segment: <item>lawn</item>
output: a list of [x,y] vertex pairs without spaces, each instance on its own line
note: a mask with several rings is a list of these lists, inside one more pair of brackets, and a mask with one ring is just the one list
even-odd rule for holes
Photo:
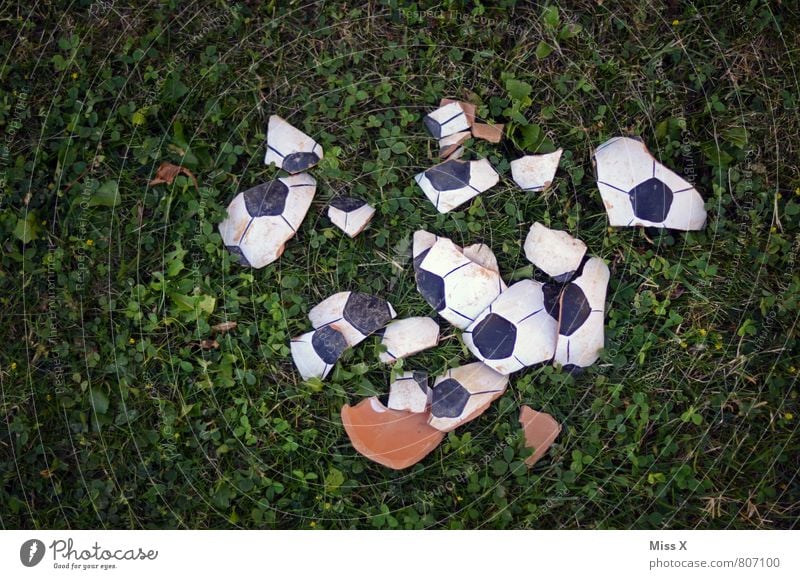
[[[581,528],[791,528],[800,516],[799,372],[800,130],[797,57],[800,14],[791,2],[552,2],[549,6],[503,1],[496,7],[450,0],[424,7],[376,2],[354,6],[268,2],[130,3],[99,1],[3,4],[0,31],[0,311],[0,528]],[[348,351],[325,381],[302,382],[289,355],[289,338],[309,330],[307,310],[335,291],[356,290],[382,295],[405,317],[434,313],[416,290],[410,257],[412,232],[423,228],[465,245],[484,241],[496,252],[505,282],[540,276],[526,259],[521,245],[533,221],[569,231],[609,264],[611,275],[606,311],[606,348],[598,362],[577,377],[547,365],[515,373],[506,394],[479,418],[449,434],[438,449],[411,469],[395,472],[368,461],[353,450],[341,425],[340,407],[387,389],[390,369],[379,361],[377,336]],[[224,248],[216,228],[235,193],[276,176],[276,168],[263,165],[266,120],[277,113],[321,142],[326,156],[315,170],[317,196],[301,228],[278,262],[258,270],[243,268]],[[658,159],[696,185],[706,201],[708,223],[702,232],[610,227],[594,178],[592,150],[616,134],[640,136]],[[487,158],[502,176],[498,185],[453,212],[439,215],[412,178],[436,162],[437,149],[421,121],[445,95],[474,102],[481,118],[507,124],[503,143],[469,142],[470,158]],[[529,471],[518,418],[521,404],[551,413],[564,427],[547,456]],[[565,149],[553,187],[545,193],[523,193],[512,182],[508,163],[520,155]],[[329,200],[342,193],[362,196],[378,209],[370,227],[353,240],[334,227],[324,214]],[[440,319],[444,338],[438,347],[404,360],[403,367],[433,374],[472,360],[457,331]],[[198,181],[181,174],[170,184],[149,185],[162,161],[184,166]],[[223,335],[210,328],[225,321],[238,326]]]

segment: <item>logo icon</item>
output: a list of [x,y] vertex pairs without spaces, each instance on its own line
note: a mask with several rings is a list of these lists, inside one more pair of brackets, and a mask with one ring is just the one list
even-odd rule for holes
[[40,563],[45,554],[45,546],[43,542],[37,539],[30,539],[23,543],[20,549],[20,559],[23,565],[27,567],[33,567]]

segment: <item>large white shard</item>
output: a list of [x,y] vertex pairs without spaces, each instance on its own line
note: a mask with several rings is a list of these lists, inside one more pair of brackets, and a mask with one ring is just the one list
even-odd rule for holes
[[505,288],[498,271],[484,267],[470,259],[449,239],[439,238],[428,250],[416,269],[416,281],[418,290],[426,301],[444,318],[458,328],[465,329]]
[[424,372],[414,371],[405,372],[390,384],[390,389],[387,407],[394,410],[399,410],[417,413],[421,413],[426,411],[431,401],[431,391],[428,385],[428,375]]
[[587,249],[585,243],[573,237],[564,231],[551,229],[538,222],[532,225],[525,241],[524,248],[527,259],[540,269],[559,282],[567,282],[579,268]]
[[435,346],[438,342],[440,329],[436,321],[429,317],[411,317],[390,322],[386,327],[383,334],[382,345],[387,349],[378,356],[383,363],[392,363],[398,359],[404,358],[413,354]]
[[309,318],[314,328],[329,326],[342,333],[348,345],[352,347],[363,341],[366,337],[382,328],[396,316],[396,312],[389,302],[379,297],[364,293],[347,291],[334,294],[321,302],[309,311]]
[[515,160],[510,163],[512,174],[512,178],[519,187],[526,191],[538,192],[547,189],[551,184],[555,176],[563,150],[559,149],[552,153],[537,155],[529,155]]
[[475,320],[463,334],[463,339],[469,350],[485,364],[500,374],[507,375],[529,366],[551,360],[555,351],[558,332],[558,324],[546,311],[541,283],[531,280],[523,280],[514,284],[501,294]]
[[554,361],[569,371],[575,368],[584,368],[594,363],[604,345],[604,320],[605,300],[610,273],[604,261],[597,257],[592,257],[584,265],[581,275],[564,287],[560,299],[558,336]]
[[374,208],[361,199],[347,196],[341,196],[332,200],[328,208],[328,216],[334,225],[338,227],[350,237],[353,238],[366,228],[375,213],[375,208]]
[[658,227],[680,230],[700,230],[705,226],[706,214],[703,198],[692,185],[657,161],[642,142],[631,138],[616,137],[599,146],[594,153],[598,185],[611,226],[635,226]]
[[322,379],[326,377],[348,345],[344,337],[341,333],[330,326],[326,326],[292,339],[290,345],[293,360],[304,381],[314,377]]
[[267,133],[267,151],[263,162],[268,165],[273,163],[278,167],[292,174],[305,171],[318,163],[323,157],[323,149],[316,141],[290,124],[278,115],[273,115],[269,117]]
[[440,213],[445,213],[456,208],[477,195],[496,185],[499,181],[499,176],[487,159],[468,161],[450,159],[414,176],[415,180],[428,198]]
[[316,182],[309,174],[303,173],[269,181],[238,194],[229,205],[226,218],[219,225],[220,234],[225,245],[239,260],[243,265],[259,268],[263,267],[276,260],[283,252],[287,241],[294,236],[301,224],[312,202],[316,189]]
[[461,104],[457,102],[451,102],[435,110],[424,117],[423,122],[426,127],[432,136],[437,139],[441,139],[447,137],[456,133],[468,130],[471,126],[471,122]]
[[440,431],[446,432],[450,431],[482,414],[492,402],[504,393],[508,382],[508,377],[499,373],[482,363],[476,362],[448,370],[444,375],[437,378],[434,384],[432,393],[429,424]]

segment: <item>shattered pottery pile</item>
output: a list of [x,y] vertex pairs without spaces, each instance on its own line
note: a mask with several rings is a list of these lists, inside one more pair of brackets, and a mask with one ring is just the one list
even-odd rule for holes
[[[420,229],[413,234],[412,263],[417,290],[437,315],[459,330],[464,344],[477,361],[453,368],[432,378],[422,370],[403,371],[393,377],[386,396],[371,397],[341,409],[342,422],[354,448],[365,457],[394,470],[417,464],[437,447],[447,433],[478,417],[507,390],[509,375],[535,365],[553,364],[573,373],[596,363],[604,344],[605,302],[610,273],[603,259],[590,255],[584,241],[539,223],[533,223],[523,245],[526,258],[549,279],[545,283],[526,278],[507,287],[491,248],[481,243],[460,247],[451,240]],[[278,259],[308,213],[316,191],[316,180],[307,172],[323,159],[322,145],[274,114],[268,124],[265,162],[289,173],[235,195],[228,208],[227,218],[218,226],[227,249],[244,265],[259,269]],[[297,370],[304,380],[326,378],[344,352],[376,333],[381,333],[380,361],[388,365],[438,345],[441,327],[433,317],[398,317],[394,306],[379,296],[345,290],[327,297],[308,312],[311,330],[291,340],[290,349]],[[611,226],[641,226],[688,230],[703,229],[706,219],[703,199],[694,187],[656,160],[640,140],[618,136],[597,147],[594,154],[598,188]],[[477,122],[474,104],[443,98],[439,107],[423,118],[425,129],[438,140],[440,163],[414,176],[419,188],[440,213],[450,212],[498,184],[500,176],[487,159],[463,160],[466,141],[471,138],[500,143],[504,125]],[[561,157],[562,149],[551,153],[525,156],[510,162],[512,180],[522,191],[542,192],[552,185]],[[530,466],[540,459],[560,434],[561,426],[551,415],[523,406],[519,419],[527,444],[534,452],[525,462]],[[365,229],[375,214],[375,208],[355,197],[339,196],[330,202],[327,213],[330,221],[352,239]]]

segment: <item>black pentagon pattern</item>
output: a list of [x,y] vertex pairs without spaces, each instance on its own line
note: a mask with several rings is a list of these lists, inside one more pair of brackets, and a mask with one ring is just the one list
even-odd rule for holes
[[277,178],[250,189],[243,193],[246,206],[248,213],[253,217],[276,216],[281,215],[284,211],[289,192],[288,186]]
[[436,274],[420,268],[415,275],[418,290],[428,304],[438,312],[443,311],[447,306],[445,296],[445,283],[443,278]]
[[428,115],[426,115],[423,120],[425,126],[434,138],[439,139],[441,138],[441,132],[442,126],[433,118]]
[[428,373],[421,371],[413,371],[412,374],[413,379],[417,384],[422,392],[427,394],[428,382]]
[[365,335],[369,335],[386,325],[392,318],[390,308],[387,301],[379,297],[364,293],[352,292],[351,293],[344,307],[343,313],[344,319],[360,332]]
[[336,362],[347,347],[347,343],[343,335],[338,331],[330,326],[324,326],[314,331],[312,338],[312,347],[319,357],[327,364],[331,365]]
[[450,160],[426,170],[425,175],[436,190],[441,192],[461,189],[469,185],[470,179],[470,163],[456,160]]
[[310,152],[297,152],[284,157],[282,165],[282,168],[286,171],[293,174],[305,171],[319,162],[320,158],[316,153]]
[[462,414],[470,397],[470,393],[455,379],[449,378],[444,380],[434,387],[432,396],[431,411],[432,415],[438,418],[457,418]]
[[542,287],[544,307],[546,312],[555,320],[558,321],[559,317],[560,304],[561,286],[557,284],[549,283],[544,283]]
[[496,313],[490,313],[477,324],[472,332],[473,343],[484,358],[490,360],[498,360],[508,358],[513,354],[516,342],[517,329],[514,324]]
[[646,220],[655,223],[663,222],[666,218],[668,214],[673,201],[673,192],[665,183],[654,177],[641,183],[632,189],[629,194],[634,214],[640,219]]
[[227,245],[226,248],[242,266],[251,267],[251,264],[249,263],[240,247],[232,245]]
[[412,264],[415,272],[419,272],[420,268],[422,262],[428,254],[430,250],[430,247],[421,252],[415,257],[414,256]]
[[572,283],[566,286],[563,291],[561,301],[559,334],[566,336],[570,336],[582,326],[591,313],[591,307],[584,293],[580,287]]
[[358,198],[347,196],[339,196],[331,201],[330,205],[336,209],[340,210],[347,213],[354,211],[366,205],[365,201]]

